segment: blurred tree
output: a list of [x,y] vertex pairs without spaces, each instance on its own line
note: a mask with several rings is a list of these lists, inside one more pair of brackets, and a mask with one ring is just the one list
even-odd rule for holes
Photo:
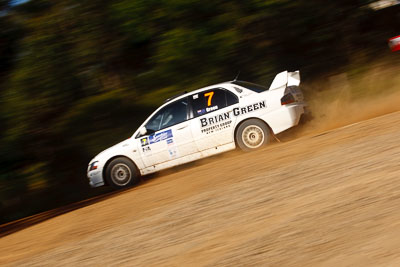
[[[303,77],[311,78],[344,69],[358,54],[379,55],[379,47],[362,26],[377,14],[365,7],[371,1],[273,0],[224,1],[220,0],[209,2],[190,0],[154,0],[66,1],[34,0],[9,8],[8,1],[0,0],[0,125],[3,130],[0,134],[0,163],[3,171],[0,176],[0,200],[6,207],[22,207],[22,202],[27,211],[9,214],[4,221],[85,197],[89,194],[84,176],[87,162],[96,153],[130,134],[161,99],[178,90],[188,90],[233,78],[241,70],[240,78],[267,84],[278,71],[301,69]],[[363,36],[368,42],[360,46],[358,36]],[[14,195],[18,195],[17,201],[9,201]],[[53,192],[58,192],[56,201]]]

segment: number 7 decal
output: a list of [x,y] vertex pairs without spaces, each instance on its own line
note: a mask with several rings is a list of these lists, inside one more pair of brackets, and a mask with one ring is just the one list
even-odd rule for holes
[[214,94],[214,92],[212,91],[203,95],[206,97],[208,97],[207,106],[211,106],[212,98]]

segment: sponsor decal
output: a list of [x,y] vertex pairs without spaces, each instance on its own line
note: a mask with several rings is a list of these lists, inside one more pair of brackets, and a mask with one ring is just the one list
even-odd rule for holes
[[197,109],[197,114],[201,115],[205,113],[206,112],[205,109],[199,109],[198,111]]
[[143,154],[147,156],[147,155],[152,154],[151,151],[151,150],[150,146],[145,146],[143,147],[142,148]]
[[168,149],[169,155],[170,158],[172,159],[177,157],[177,151],[176,147],[173,147]]
[[206,111],[209,112],[219,109],[218,108],[217,104],[216,106],[206,108]]
[[267,108],[266,107],[266,105],[265,101],[261,101],[261,102],[250,105],[240,108],[234,108],[233,111],[234,116],[238,116],[255,111],[259,109]]
[[201,125],[201,133],[209,134],[212,133],[217,132],[226,128],[230,127],[232,123],[231,116],[231,112],[227,112],[207,118],[202,118],[200,119]]
[[[207,134],[217,132],[224,129],[231,127],[232,121],[231,116],[238,116],[252,112],[261,109],[266,108],[266,104],[264,100],[260,102],[256,103],[239,108],[234,108],[232,112],[227,112],[223,113],[213,116],[205,118],[200,118],[201,128],[201,133],[205,133]],[[217,108],[219,107],[215,106],[217,110]],[[210,107],[213,108],[215,107]]]
[[222,122],[218,124],[217,124],[201,129],[201,133],[209,134],[212,133],[220,131],[227,128],[231,127],[232,121],[233,120],[229,120],[227,121]]
[[171,128],[168,130],[154,134],[149,136],[149,143],[152,144],[157,143],[159,142],[173,137]]
[[170,159],[176,158],[178,155],[177,147],[175,145],[173,139],[168,139],[167,141],[168,151]]
[[221,114],[220,114],[210,117],[206,118],[202,118],[200,119],[201,125],[201,127],[207,127],[205,126],[216,124],[220,122],[225,121],[230,119],[230,112],[226,112]]
[[149,144],[148,139],[148,137],[143,137],[145,138],[141,138],[140,141],[142,146],[145,146]]

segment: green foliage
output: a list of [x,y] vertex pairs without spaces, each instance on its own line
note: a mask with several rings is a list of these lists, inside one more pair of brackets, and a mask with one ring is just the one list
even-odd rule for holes
[[[10,9],[5,1],[0,1],[0,10],[7,10],[0,18],[0,143],[1,147],[0,204],[10,213],[0,222],[87,197],[90,193],[84,176],[88,161],[100,151],[124,138],[128,138],[149,113],[166,98],[179,92],[231,79],[241,70],[240,78],[267,84],[278,71],[301,69],[303,78],[308,79],[348,68],[357,69],[354,64],[361,65],[388,48],[383,43],[400,24],[398,15],[388,15],[395,21],[384,19],[364,6],[371,1],[299,1],[279,0],[263,1],[259,0],[239,1],[156,0],[70,1],[31,0],[26,3]],[[385,31],[381,27],[390,25],[390,30]],[[57,197],[49,192],[58,191]]]

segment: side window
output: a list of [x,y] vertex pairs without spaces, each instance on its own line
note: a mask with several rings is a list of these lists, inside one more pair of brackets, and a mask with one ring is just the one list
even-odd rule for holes
[[233,105],[238,103],[239,101],[237,96],[231,92],[227,90],[226,89],[226,94],[227,106]]
[[166,106],[160,110],[149,120],[145,126],[149,134],[153,133],[157,131],[174,125],[183,122],[187,119],[187,111],[188,103],[187,98],[183,98],[170,104]]
[[212,112],[216,110],[221,109],[227,106],[226,90],[217,88],[195,94],[190,96],[192,103],[194,117],[196,117]]

